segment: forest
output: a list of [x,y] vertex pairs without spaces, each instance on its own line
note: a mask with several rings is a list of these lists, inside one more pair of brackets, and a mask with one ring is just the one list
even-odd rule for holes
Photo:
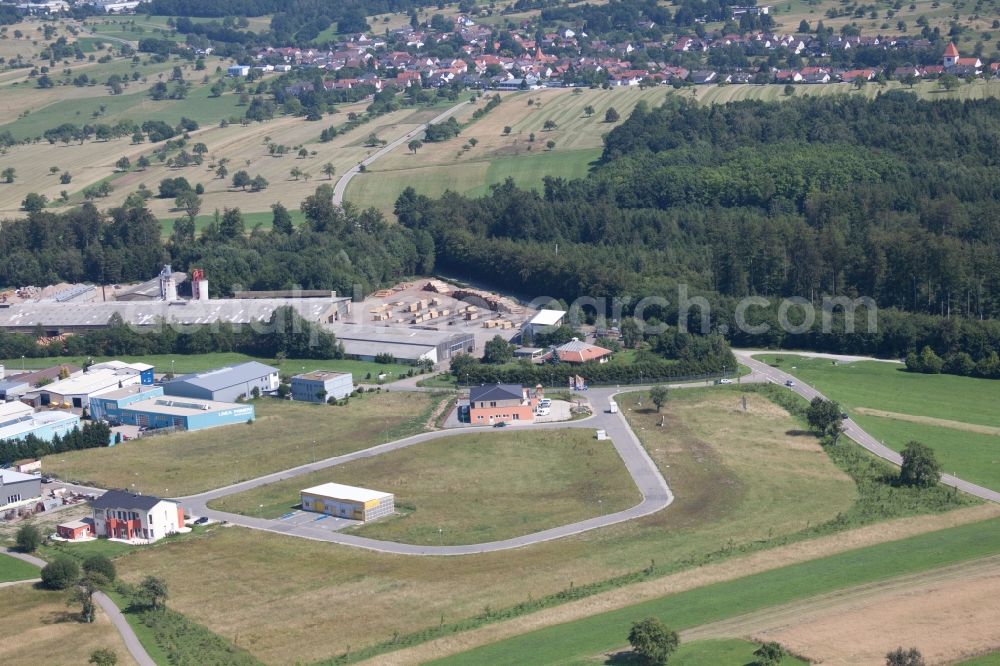
[[[941,356],[965,350],[977,362],[1000,348],[1000,168],[1000,103],[995,100],[925,102],[901,90],[876,97],[803,98],[779,103],[743,102],[707,108],[673,97],[653,110],[640,104],[630,118],[607,135],[601,163],[587,178],[573,181],[546,178],[542,193],[518,190],[509,180],[478,200],[447,193],[435,201],[405,190],[395,205],[402,225],[432,234],[437,263],[444,271],[534,296],[543,294],[571,301],[582,296],[628,297],[633,304],[645,296],[675,294],[680,283],[712,303],[711,330],[725,330],[732,344],[803,347],[901,356],[929,345]],[[878,332],[844,332],[841,316],[832,317],[839,330],[822,333],[819,316],[807,332],[790,335],[776,327],[778,300],[791,295],[819,305],[824,296],[869,297],[879,306]],[[772,324],[766,334],[740,332],[733,319],[737,301],[749,295],[773,299],[771,307],[752,310],[754,319]],[[676,323],[677,311],[656,313],[665,322]]]

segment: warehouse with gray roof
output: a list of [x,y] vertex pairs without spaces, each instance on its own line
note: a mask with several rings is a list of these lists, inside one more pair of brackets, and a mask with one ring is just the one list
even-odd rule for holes
[[224,367],[206,372],[184,375],[163,384],[164,393],[169,396],[177,396],[223,402],[234,402],[239,399],[253,396],[255,388],[261,396],[276,393],[279,383],[278,369],[253,361]]

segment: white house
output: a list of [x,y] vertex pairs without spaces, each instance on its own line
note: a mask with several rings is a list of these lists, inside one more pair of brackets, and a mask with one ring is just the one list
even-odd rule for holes
[[184,524],[183,510],[177,502],[161,499],[157,497],[141,495],[122,490],[110,490],[100,497],[91,502],[96,536],[128,540],[137,539],[153,541],[178,532]]

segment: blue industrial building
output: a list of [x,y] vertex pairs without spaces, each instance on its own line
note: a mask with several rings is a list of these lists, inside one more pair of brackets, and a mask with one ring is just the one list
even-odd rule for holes
[[80,425],[80,417],[70,412],[56,411],[34,412],[32,408],[22,403],[7,403],[0,411],[0,441],[13,440],[22,440],[30,434],[44,441],[51,441],[55,435],[63,436]]
[[169,428],[192,431],[219,426],[244,423],[255,418],[254,405],[221,402],[163,395],[163,387],[133,386],[92,397],[90,403],[92,418],[105,420],[114,425],[131,425],[146,429]]
[[351,394],[353,390],[353,377],[351,373],[344,373],[319,370],[294,376],[291,381],[291,393],[293,400],[322,403],[331,398],[339,400]]

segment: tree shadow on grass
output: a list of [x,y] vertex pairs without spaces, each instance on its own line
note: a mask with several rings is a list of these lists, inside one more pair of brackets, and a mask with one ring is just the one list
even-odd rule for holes
[[629,649],[609,654],[603,663],[607,666],[646,666],[647,661],[642,657]]

